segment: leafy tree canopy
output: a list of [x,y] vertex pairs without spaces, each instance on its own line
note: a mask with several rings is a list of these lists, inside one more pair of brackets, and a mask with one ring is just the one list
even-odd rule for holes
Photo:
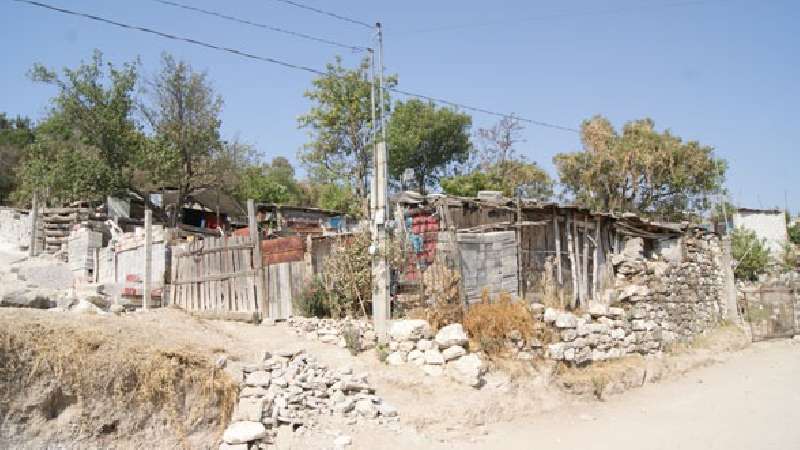
[[654,121],[647,119],[628,122],[619,134],[605,117],[597,116],[583,123],[581,133],[584,150],[579,152],[558,154],[554,158],[561,182],[576,201],[589,207],[603,210],[626,211],[656,215],[666,218],[683,218],[686,211],[698,213],[709,208],[708,196],[719,192],[723,183],[726,169],[726,161],[715,157],[712,148],[693,141],[685,142],[668,131],[656,132]]
[[27,199],[34,189],[44,189],[52,202],[101,197],[123,190],[130,184],[131,170],[130,163],[141,147],[143,139],[133,119],[134,104],[133,93],[137,78],[137,62],[127,63],[118,68],[104,61],[101,52],[95,51],[91,60],[74,69],[65,68],[61,76],[39,64],[35,65],[29,74],[34,81],[56,86],[59,93],[50,101],[53,106],[47,117],[36,129],[37,141],[20,168],[19,183],[16,194],[17,201]]
[[417,190],[424,194],[428,188],[435,186],[447,167],[453,163],[465,163],[471,154],[470,129],[472,122],[471,116],[446,108],[438,108],[432,103],[426,103],[416,99],[405,102],[397,102],[387,130],[387,141],[389,152],[388,167],[390,177],[396,180],[400,179],[406,168],[414,169]]
[[[371,145],[372,116],[371,87],[368,81],[369,59],[364,59],[356,69],[345,69],[339,56],[334,62],[327,65],[328,72],[312,81],[312,88],[304,94],[313,103],[309,112],[299,118],[299,126],[309,131],[310,141],[299,154],[300,159],[307,167],[312,177],[324,183],[338,182],[339,187],[349,186],[354,189],[356,198],[366,199],[373,149]],[[385,87],[396,86],[396,76],[389,76],[384,79]],[[389,110],[389,99],[385,96],[384,109]]]
[[0,202],[5,202],[16,187],[16,172],[28,146],[34,142],[35,136],[30,119],[17,116],[16,118],[10,118],[4,113],[0,113]]

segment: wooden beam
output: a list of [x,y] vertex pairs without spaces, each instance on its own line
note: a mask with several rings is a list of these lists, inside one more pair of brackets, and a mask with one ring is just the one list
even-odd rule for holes
[[554,231],[555,251],[555,259],[557,274],[557,281],[560,289],[563,285],[562,264],[561,246],[560,231],[559,222],[556,210],[554,207],[553,212],[553,227]]
[[146,311],[149,307],[151,292],[152,260],[152,212],[150,209],[146,209],[144,218],[145,224],[144,228],[145,234],[145,243],[144,248],[145,252],[144,271],[143,291],[142,308]]
[[601,236],[602,217],[596,216],[596,221],[594,245],[593,262],[593,280],[592,299],[594,303],[598,302],[599,270],[600,256],[602,243]]
[[[248,225],[250,238],[253,244],[253,270],[255,271],[256,291],[258,305],[262,320],[270,316],[268,305],[264,276],[262,268],[263,263],[260,245],[260,235],[256,218],[254,200],[248,199],[247,203],[248,211]],[[280,317],[280,305],[277,305],[276,310],[274,315],[276,319]]]
[[578,275],[576,257],[574,250],[573,232],[574,226],[572,222],[572,212],[569,212],[567,216],[566,226],[567,240],[567,250],[570,263],[571,276],[572,280],[572,294],[570,300],[570,306],[573,307],[575,306],[578,293],[578,282],[577,277]]

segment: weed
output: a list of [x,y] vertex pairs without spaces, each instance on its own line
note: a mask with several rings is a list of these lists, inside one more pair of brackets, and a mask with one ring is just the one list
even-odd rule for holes
[[354,356],[361,352],[362,348],[360,332],[357,328],[351,325],[347,325],[342,331],[346,346],[350,353]]
[[376,355],[379,361],[383,363],[385,363],[390,353],[389,349],[387,344],[380,343],[382,344],[379,344],[375,347]]

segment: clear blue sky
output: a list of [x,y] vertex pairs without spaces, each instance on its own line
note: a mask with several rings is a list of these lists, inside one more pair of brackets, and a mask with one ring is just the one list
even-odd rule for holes
[[[674,0],[540,1],[407,0],[390,2],[301,0],[305,3],[369,22],[382,21],[386,31],[386,67],[399,75],[399,88],[533,119],[575,127],[594,114],[607,115],[617,127],[634,118],[652,117],[659,129],[668,128],[678,135],[715,147],[717,155],[729,160],[728,186],[736,203],[751,207],[783,207],[786,191],[791,211],[800,212],[800,147],[796,144],[800,123],[800,2],[785,0],[737,0],[679,1]],[[224,100],[223,125],[226,138],[236,137],[256,145],[267,158],[283,154],[293,160],[308,136],[296,127],[296,118],[310,107],[302,95],[312,78],[309,74],[5,0],[0,0],[0,41],[4,42],[0,75],[0,111],[42,118],[54,89],[32,83],[25,74],[35,61],[52,67],[75,66],[97,47],[115,64],[140,57],[147,76],[157,70],[161,52],[169,52],[206,71]],[[148,1],[41,0],[51,4],[319,68],[341,50]],[[178,1],[263,23],[361,45],[369,44],[370,31],[270,0],[212,1]],[[521,152],[553,172],[552,155],[581,148],[576,134],[529,125]],[[489,126],[496,118],[474,114],[475,126]],[[344,53],[345,61],[354,65],[360,56]]]

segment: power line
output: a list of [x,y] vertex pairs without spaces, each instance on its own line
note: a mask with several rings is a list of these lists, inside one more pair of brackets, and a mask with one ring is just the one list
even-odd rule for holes
[[339,20],[362,26],[373,29],[375,25],[371,25],[357,19],[351,18],[334,13],[326,11],[313,7],[289,0],[272,0],[274,1],[290,5],[299,8],[311,11],[320,14],[335,18]]
[[394,88],[385,88],[388,90],[403,95],[428,100],[434,102],[448,105],[454,107],[499,117],[504,117],[513,118],[520,121],[543,127],[551,128],[570,132],[579,133],[579,130],[573,128],[525,118],[515,115],[516,114],[501,113],[485,109],[466,105],[447,100],[409,92]]
[[[325,76],[330,74],[323,71],[306,66],[287,62],[272,58],[253,54],[248,52],[201,41],[155,30],[150,28],[131,25],[94,15],[70,10],[31,0],[12,0],[19,3],[23,3],[74,16],[81,17],[130,30],[135,30],[155,35],[172,40],[180,41],[260,61],[279,65],[284,67],[303,71],[317,75]],[[386,90],[410,97],[417,98],[498,117],[512,117],[521,121],[539,126],[577,133],[576,129],[540,121],[529,119],[511,114],[502,113],[429,96],[413,93],[395,88],[386,88]]]
[[195,7],[166,0],[151,0],[158,3],[200,13],[251,26],[297,37],[304,39],[348,49],[357,52],[366,51],[366,47],[351,45],[324,38],[317,37],[303,33],[289,30],[278,27],[263,24],[213,11]]

